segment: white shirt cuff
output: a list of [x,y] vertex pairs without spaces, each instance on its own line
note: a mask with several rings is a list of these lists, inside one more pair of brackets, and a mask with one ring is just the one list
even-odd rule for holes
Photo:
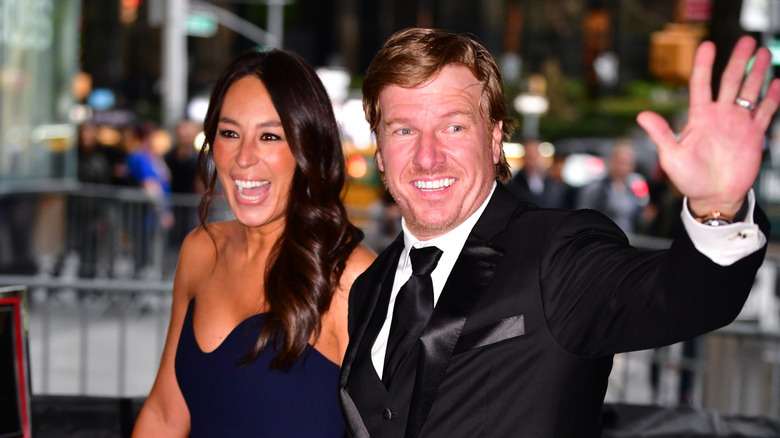
[[747,200],[748,204],[748,212],[744,221],[722,226],[715,227],[702,224],[695,220],[687,207],[688,197],[684,197],[681,218],[686,230],[696,249],[717,264],[723,266],[728,266],[736,262],[763,247],[767,241],[766,237],[753,220],[753,213],[756,202],[754,193],[752,189],[748,192]]

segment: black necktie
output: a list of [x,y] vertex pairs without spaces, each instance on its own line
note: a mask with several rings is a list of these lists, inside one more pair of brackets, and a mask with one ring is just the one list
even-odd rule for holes
[[433,311],[433,287],[430,275],[436,266],[442,254],[441,250],[434,246],[416,249],[412,247],[410,254],[413,274],[406,283],[400,289],[395,302],[385,358],[382,381],[388,388],[392,377],[405,356],[420,336]]

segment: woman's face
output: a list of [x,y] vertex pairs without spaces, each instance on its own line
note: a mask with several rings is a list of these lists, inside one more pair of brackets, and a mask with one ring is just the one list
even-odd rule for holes
[[259,227],[271,225],[284,226],[284,217],[296,164],[295,159],[289,147],[280,118],[262,81],[254,76],[246,76],[233,83],[224,96],[213,146],[213,156],[218,176],[225,190],[228,202],[237,220],[248,227]]

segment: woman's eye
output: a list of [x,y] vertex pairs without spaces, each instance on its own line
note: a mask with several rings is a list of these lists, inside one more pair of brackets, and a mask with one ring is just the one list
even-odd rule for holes
[[279,140],[282,138],[279,136],[274,134],[268,133],[265,133],[261,134],[260,139],[264,141],[272,141]]
[[219,135],[222,137],[229,138],[237,138],[238,136],[236,132],[231,130],[224,129],[219,131]]

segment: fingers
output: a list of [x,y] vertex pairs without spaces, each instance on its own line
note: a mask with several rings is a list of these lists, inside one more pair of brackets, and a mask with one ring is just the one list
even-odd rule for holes
[[[744,36],[737,41],[731,56],[723,73],[718,97],[718,101],[730,104],[738,97],[748,63],[754,52],[756,45],[755,41],[752,37]],[[759,73],[755,67],[749,76],[763,75],[763,72]],[[759,83],[758,87],[760,92],[760,83],[761,79],[758,79]],[[749,101],[754,102],[757,95]],[[749,97],[743,96],[746,100]],[[752,81],[757,80],[753,77]]]
[[764,48],[760,48],[756,54],[751,70],[744,82],[741,89],[738,94],[738,97],[745,99],[751,102],[756,103],[760,97],[763,86],[766,71],[771,61],[771,55],[768,50]]
[[771,82],[764,97],[758,106],[754,114],[754,119],[764,131],[767,129],[771,121],[780,101],[780,79],[775,78]]
[[715,44],[709,41],[705,41],[699,47],[696,52],[690,80],[690,101],[692,107],[708,104],[712,101],[712,92],[711,85],[713,65],[715,57]]
[[650,138],[657,146],[659,150],[670,147],[676,144],[677,142],[676,138],[665,118],[658,114],[650,111],[642,111],[637,117],[637,122],[647,133]]

